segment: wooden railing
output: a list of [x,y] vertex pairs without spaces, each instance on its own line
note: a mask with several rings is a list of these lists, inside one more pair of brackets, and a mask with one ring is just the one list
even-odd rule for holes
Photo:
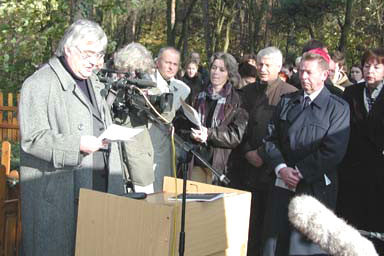
[[19,125],[17,113],[18,108],[17,108],[20,96],[20,94],[16,95],[12,93],[5,95],[0,91],[0,141],[8,140],[11,141],[19,141]]
[[2,144],[1,162],[0,169],[0,256],[17,256],[21,234],[21,220],[20,211],[19,188],[19,176],[17,170],[10,170],[11,152],[11,144],[5,140]]

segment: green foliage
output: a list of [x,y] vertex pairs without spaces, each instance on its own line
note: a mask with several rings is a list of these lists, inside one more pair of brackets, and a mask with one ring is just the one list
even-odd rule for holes
[[68,22],[63,18],[68,9],[66,1],[52,0],[10,0],[0,5],[0,34],[0,90],[7,92],[16,92],[21,87],[22,81],[51,56],[55,42],[57,41],[58,35],[63,33],[63,29]]
[[19,170],[20,168],[20,143],[17,141],[11,141],[11,170]]
[[[107,57],[110,57],[115,50],[132,41],[140,42],[156,55],[159,49],[167,43],[166,1],[162,0],[78,0],[74,1],[62,0],[7,0],[0,3],[0,90],[7,92],[17,92],[25,78],[31,74],[54,53],[57,43],[71,19],[70,6],[72,2],[76,3],[74,11],[86,18],[92,19],[101,24],[107,34],[109,40]],[[331,52],[338,48],[345,16],[346,0],[251,0],[222,0],[218,1],[200,0],[195,6],[188,20],[187,43],[183,44],[183,55],[193,51],[201,52],[202,62],[207,62],[207,50],[222,51],[226,45],[226,32],[230,30],[228,52],[238,57],[250,50],[257,52],[262,47],[273,45],[281,49],[288,59],[294,59],[300,52],[302,45],[312,37],[324,41]],[[363,50],[368,47],[384,46],[384,6],[381,0],[353,0],[352,26],[347,37],[346,54],[349,64],[358,62]],[[181,20],[192,0],[177,0],[177,9],[176,42],[179,42],[182,27]],[[206,23],[203,9],[204,1],[208,1],[209,25],[211,36],[205,36]],[[211,40],[211,49],[207,49],[207,39]]]

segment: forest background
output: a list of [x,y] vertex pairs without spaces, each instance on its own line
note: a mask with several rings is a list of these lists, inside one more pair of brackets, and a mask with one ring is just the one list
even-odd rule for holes
[[155,56],[160,48],[170,44],[181,51],[183,61],[191,51],[200,51],[204,64],[215,51],[228,52],[238,58],[247,53],[254,53],[267,46],[275,46],[282,50],[287,62],[292,62],[300,54],[302,45],[311,38],[322,40],[328,47],[329,51],[339,50],[345,53],[349,65],[358,62],[362,53],[368,47],[384,47],[384,0],[379,0],[0,0],[0,89],[4,92],[17,92],[25,78],[34,72],[38,66],[47,61],[53,54],[66,27],[78,18],[87,18],[98,22],[106,32],[109,40],[106,61],[113,52],[129,42],[139,42],[146,46]]

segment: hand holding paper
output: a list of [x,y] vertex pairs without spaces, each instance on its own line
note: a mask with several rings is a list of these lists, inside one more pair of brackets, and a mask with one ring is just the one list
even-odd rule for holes
[[206,127],[202,126],[200,130],[195,129],[191,128],[192,131],[191,136],[193,139],[197,141],[202,143],[206,143],[208,136],[208,131]]
[[194,124],[198,126],[201,131],[202,129],[202,125],[199,116],[197,112],[193,107],[189,105],[180,97],[180,99],[181,105],[185,115],[188,119],[189,120]]
[[127,141],[129,140],[144,130],[140,128],[129,128],[114,124],[112,124],[97,138],[101,140],[114,141]]

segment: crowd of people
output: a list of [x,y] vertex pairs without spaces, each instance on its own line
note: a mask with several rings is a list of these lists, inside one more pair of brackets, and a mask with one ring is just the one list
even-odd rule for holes
[[[384,48],[366,49],[359,64],[355,64],[348,70],[345,57],[341,52],[328,53],[327,46],[316,40],[310,40],[303,46],[302,53],[294,65],[284,63],[284,57],[278,48],[272,46],[237,59],[229,53],[217,52],[211,56],[206,67],[201,63],[199,52],[192,52],[184,63],[185,72],[180,77],[181,56],[178,50],[169,46],[161,48],[155,57],[140,43],[130,43],[115,52],[109,66],[117,72],[117,78],[127,76],[133,79],[144,73],[157,86],[142,89],[141,94],[149,96],[171,95],[172,106],[161,113],[165,121],[161,124],[133,105],[121,110],[113,101],[124,96],[124,90],[101,93],[105,87],[95,73],[103,66],[107,40],[105,33],[98,24],[88,20],[79,20],[67,28],[53,57],[25,81],[22,87],[20,103],[21,159],[20,182],[21,186],[22,238],[21,255],[74,255],[79,188],[87,188],[119,195],[133,191],[151,193],[162,191],[163,176],[172,176],[173,164],[170,134],[176,127],[176,133],[193,147],[219,173],[229,177],[231,184],[223,184],[204,163],[178,148],[176,161],[189,166],[188,178],[195,181],[231,187],[252,192],[252,196],[248,243],[248,255],[278,256],[297,255],[328,255],[325,251],[296,230],[288,221],[288,204],[293,197],[300,194],[310,194],[358,229],[384,233],[384,207],[380,202],[380,196],[384,194],[384,89]],[[143,130],[132,140],[119,143],[98,139],[99,135],[112,123]],[[182,114],[182,100],[192,106],[198,114],[200,125],[191,122]],[[377,251],[384,256],[384,247],[381,241],[374,241]]]

